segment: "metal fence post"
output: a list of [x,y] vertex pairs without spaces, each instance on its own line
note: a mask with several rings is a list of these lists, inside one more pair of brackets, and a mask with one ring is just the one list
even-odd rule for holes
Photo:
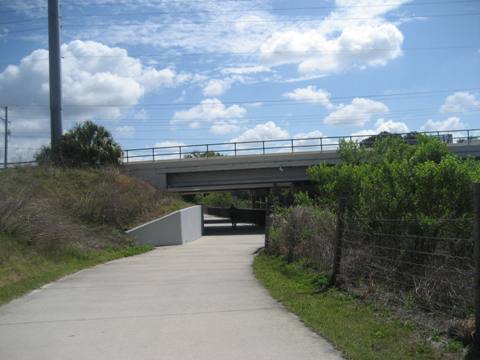
[[294,153],[294,141],[295,140],[291,139],[291,152]]
[[262,143],[263,155],[265,155],[265,141],[262,141]]
[[237,144],[235,141],[234,146],[234,155],[236,158],[237,154]]
[[152,148],[152,160],[155,161],[155,148]]
[[334,243],[334,254],[332,272],[330,282],[331,285],[337,285],[337,278],[340,273],[340,269],[342,253],[342,246],[344,231],[344,226],[346,206],[346,198],[344,197],[339,198],[337,211],[336,218],[336,229]]
[[128,164],[129,160],[129,150],[126,150],[126,161]]
[[475,294],[475,324],[474,343],[477,348],[480,348],[480,183],[473,184],[474,204],[474,220],[473,235],[474,245],[475,267],[475,284],[474,288]]
[[182,158],[182,148],[183,147],[179,146],[179,157],[180,161]]
[[320,151],[323,152],[323,140],[324,139],[320,138]]

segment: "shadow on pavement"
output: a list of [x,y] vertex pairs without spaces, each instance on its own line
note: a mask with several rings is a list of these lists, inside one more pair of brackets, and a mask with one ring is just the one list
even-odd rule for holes
[[248,234],[257,235],[264,234],[265,230],[264,228],[256,225],[246,224],[238,224],[234,229],[231,224],[207,224],[204,228],[204,236],[232,235],[243,235]]

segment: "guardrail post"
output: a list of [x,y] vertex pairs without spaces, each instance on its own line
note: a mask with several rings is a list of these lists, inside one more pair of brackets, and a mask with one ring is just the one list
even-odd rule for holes
[[128,164],[129,160],[129,150],[126,150],[126,161]]
[[320,151],[323,152],[323,138],[320,138]]
[[291,139],[291,152],[294,153],[294,141],[295,140]]
[[339,198],[337,211],[336,218],[336,228],[334,244],[334,254],[332,272],[330,282],[331,285],[337,285],[337,278],[340,273],[340,269],[342,253],[342,246],[344,231],[344,221],[346,206],[346,198],[344,197]]
[[155,161],[155,148],[152,148],[152,160]]
[[265,155],[265,141],[262,141],[262,143],[263,155]]
[[182,148],[183,147],[179,146],[179,157],[180,161],[182,158]]
[[467,130],[467,144],[470,144],[470,132],[471,131]]
[[236,158],[237,154],[237,144],[235,141],[234,146],[234,155]]
[[209,149],[209,144],[206,144],[206,154],[208,157]]

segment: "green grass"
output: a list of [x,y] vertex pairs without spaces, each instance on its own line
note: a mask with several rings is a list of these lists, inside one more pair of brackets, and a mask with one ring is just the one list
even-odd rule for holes
[[118,249],[82,250],[73,248],[61,250],[54,254],[39,250],[24,244],[20,241],[10,236],[0,235],[0,305],[4,304],[15,298],[41,286],[67,275],[88,267],[123,257],[136,255],[150,250],[151,248],[147,246],[129,246]]
[[416,327],[412,324],[399,321],[386,311],[378,309],[371,305],[365,304],[343,292],[333,289],[320,293],[316,293],[316,285],[323,282],[324,276],[310,272],[299,264],[287,264],[283,259],[262,254],[256,257],[253,266],[257,278],[267,288],[271,295],[299,317],[305,324],[329,340],[347,358],[355,360],[396,360],[417,359],[421,360],[434,359],[461,359],[461,350],[448,341],[448,346],[440,346],[440,350],[436,350],[426,339],[432,335]]

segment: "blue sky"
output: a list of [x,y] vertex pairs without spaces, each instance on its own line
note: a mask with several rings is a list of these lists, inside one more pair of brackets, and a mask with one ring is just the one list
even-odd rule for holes
[[[215,142],[376,133],[380,131],[445,130],[480,127],[480,0],[338,0],[334,1],[198,0],[138,0],[130,1],[90,0],[60,1],[62,18],[62,53],[64,129],[84,120],[93,120],[107,127],[124,148]],[[0,106],[9,105],[11,122],[10,160],[28,160],[40,146],[49,142],[47,22],[46,0],[0,0]]]

